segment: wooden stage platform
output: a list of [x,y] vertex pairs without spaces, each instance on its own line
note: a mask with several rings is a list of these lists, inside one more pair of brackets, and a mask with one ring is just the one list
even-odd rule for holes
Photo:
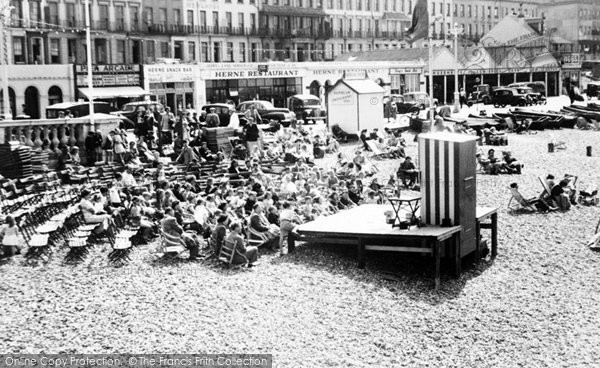
[[[455,276],[460,275],[461,269],[460,238],[461,226],[443,227],[435,226],[419,227],[412,227],[408,230],[393,228],[391,224],[386,223],[385,212],[393,208],[389,205],[377,205],[369,204],[359,206],[349,210],[341,211],[337,214],[315,220],[298,226],[297,231],[301,236],[301,241],[330,244],[346,244],[356,247],[359,268],[365,267],[365,254],[367,250],[376,251],[411,252],[431,254],[434,262],[434,274],[435,290],[440,287],[440,259],[443,253],[451,256]],[[480,227],[493,229],[493,235],[496,235],[496,214],[495,209],[486,208],[481,210],[482,219],[492,218],[492,224]],[[496,243],[494,239],[492,254],[496,254]]]

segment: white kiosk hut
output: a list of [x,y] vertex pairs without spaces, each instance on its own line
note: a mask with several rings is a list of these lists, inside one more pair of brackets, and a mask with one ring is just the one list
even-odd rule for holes
[[347,80],[341,79],[334,85],[328,93],[327,120],[330,126],[336,124],[347,133],[353,134],[358,131],[365,129],[371,130],[375,128],[382,128],[384,119],[383,112],[383,103],[384,89],[373,81],[367,79],[361,80]]

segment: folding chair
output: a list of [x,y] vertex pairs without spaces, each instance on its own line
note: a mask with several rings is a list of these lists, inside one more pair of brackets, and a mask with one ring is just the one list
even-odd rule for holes
[[390,157],[389,153],[385,152],[382,151],[377,144],[378,143],[374,140],[367,140],[366,142],[372,153],[371,158],[380,158],[378,159],[390,158]]
[[558,205],[554,200],[552,197],[551,193],[551,189],[547,183],[545,178],[543,176],[539,176],[538,178],[543,188],[543,190],[541,194],[540,193],[540,198],[547,201],[554,207],[558,207]]
[[248,226],[246,231],[247,237],[247,244],[255,246],[260,247],[265,244],[269,241],[268,237],[263,233],[257,231]]
[[164,255],[172,257],[176,257],[185,251],[187,249],[184,245],[183,238],[171,235],[164,233],[161,229],[160,233],[161,239],[161,251]]
[[[218,258],[222,262],[229,268],[239,268],[248,263],[247,258],[244,263],[235,265],[232,264],[234,256],[237,251],[234,243],[228,239],[224,239]],[[246,257],[238,252],[238,254],[245,258]]]
[[523,209],[529,210],[535,212],[539,211],[540,212],[544,212],[537,208],[533,203],[537,201],[541,201],[541,199],[537,198],[528,199],[524,198],[522,194],[519,192],[518,188],[514,188],[510,187],[509,189],[511,193],[511,198],[508,204],[508,211],[517,211]]

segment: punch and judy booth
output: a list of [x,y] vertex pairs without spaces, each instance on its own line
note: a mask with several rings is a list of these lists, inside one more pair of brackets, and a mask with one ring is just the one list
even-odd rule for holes
[[476,159],[476,141],[477,137],[463,134],[439,133],[419,134],[419,165],[421,172],[421,221],[428,225],[448,226],[461,225],[462,229],[460,236],[460,255],[463,257],[476,250]]
[[351,134],[364,129],[370,130],[383,127],[383,103],[384,89],[373,81],[367,79],[359,80],[349,80],[341,79],[334,85],[328,93],[327,120],[330,126],[337,124],[346,132]]

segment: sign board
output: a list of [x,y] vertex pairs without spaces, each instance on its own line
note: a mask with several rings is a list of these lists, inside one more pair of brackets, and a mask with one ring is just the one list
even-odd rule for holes
[[269,66],[265,64],[260,64],[262,65],[258,65],[258,71],[262,73],[264,73],[268,72],[269,68]]
[[190,82],[194,81],[194,69],[198,66],[172,64],[174,65],[148,65],[144,67],[144,71],[145,79],[150,83],[161,83],[184,82]]
[[423,71],[422,70],[421,68],[390,68],[390,75],[394,75],[411,74],[419,74]]
[[283,69],[269,69],[265,71],[261,71],[260,68],[256,69],[241,68],[234,70],[210,70],[205,79],[209,80],[230,79],[246,79],[269,78],[288,78],[303,77],[305,74],[305,70],[301,69],[293,69],[289,68]]
[[[128,86],[140,86],[140,65],[136,64],[109,64],[107,65],[94,65],[92,68],[92,82],[94,87]],[[77,87],[88,87],[87,78],[88,70],[87,65],[75,65],[75,70]]]
[[348,89],[336,89],[330,93],[329,100],[329,104],[336,105],[352,105],[354,101],[353,97],[354,97],[355,93]]
[[566,53],[562,55],[562,63],[564,68],[581,68],[581,55],[578,53]]

